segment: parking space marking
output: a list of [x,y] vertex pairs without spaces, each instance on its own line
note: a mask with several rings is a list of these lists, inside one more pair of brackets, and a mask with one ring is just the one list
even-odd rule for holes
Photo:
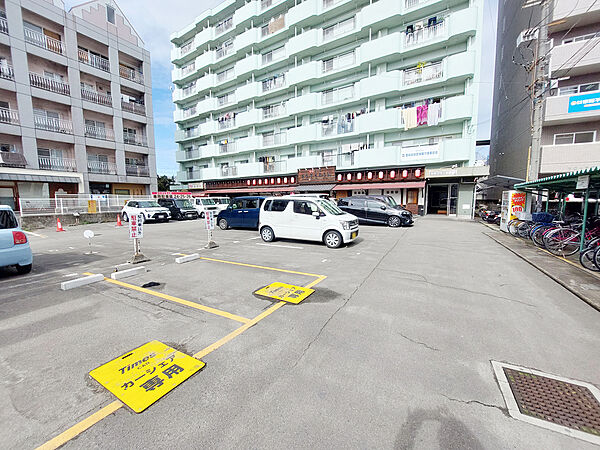
[[287,245],[276,244],[260,243],[256,243],[256,245],[272,247],[286,248],[293,249],[303,249],[303,247]]
[[122,407],[123,407],[123,403],[119,401],[113,401],[113,402],[79,422],[73,426],[37,448],[36,450],[54,450],[73,439],[86,430]]
[[204,260],[229,264],[241,266],[261,269],[281,272],[307,276],[314,277],[325,277],[322,275],[302,272],[285,269],[256,265],[245,263],[236,262],[205,257],[200,257],[201,260]]
[[131,284],[105,277],[104,280],[110,283],[141,292],[157,297],[177,303],[197,309],[246,324],[252,321],[250,319],[246,318],[224,311],[214,308],[206,306],[190,301],[182,299],[166,294],[158,292]]
[[42,238],[47,238],[47,236],[42,234],[40,234],[33,232],[28,231],[24,231],[26,234],[31,235]]

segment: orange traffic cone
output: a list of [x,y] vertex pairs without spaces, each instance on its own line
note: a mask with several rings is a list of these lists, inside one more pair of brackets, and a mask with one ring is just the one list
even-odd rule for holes
[[119,213],[117,216],[117,222],[116,226],[119,227],[123,226],[122,223],[121,219],[121,215]]
[[57,232],[61,232],[66,231],[63,228],[59,218],[57,216],[57,221],[56,230]]

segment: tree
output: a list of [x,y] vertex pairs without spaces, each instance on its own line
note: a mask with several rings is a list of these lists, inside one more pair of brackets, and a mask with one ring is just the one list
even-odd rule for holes
[[175,178],[171,176],[172,177],[170,177],[166,175],[160,175],[157,177],[158,191],[162,192],[171,190],[170,189],[170,185],[175,183]]

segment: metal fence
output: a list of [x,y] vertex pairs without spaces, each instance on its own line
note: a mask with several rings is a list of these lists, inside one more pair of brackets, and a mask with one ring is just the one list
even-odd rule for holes
[[[154,200],[151,196],[100,195],[99,195],[89,194],[60,194],[52,198],[19,198],[20,216],[44,216],[44,215],[101,213],[119,213],[128,200]],[[96,203],[89,203],[93,200]]]

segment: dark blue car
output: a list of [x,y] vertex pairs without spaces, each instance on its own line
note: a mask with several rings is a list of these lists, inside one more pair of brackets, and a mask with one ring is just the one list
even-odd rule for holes
[[266,197],[256,196],[245,196],[243,197],[236,197],[231,200],[227,208],[219,213],[217,217],[217,223],[221,229],[225,230],[231,227],[247,228],[258,229],[260,207]]

